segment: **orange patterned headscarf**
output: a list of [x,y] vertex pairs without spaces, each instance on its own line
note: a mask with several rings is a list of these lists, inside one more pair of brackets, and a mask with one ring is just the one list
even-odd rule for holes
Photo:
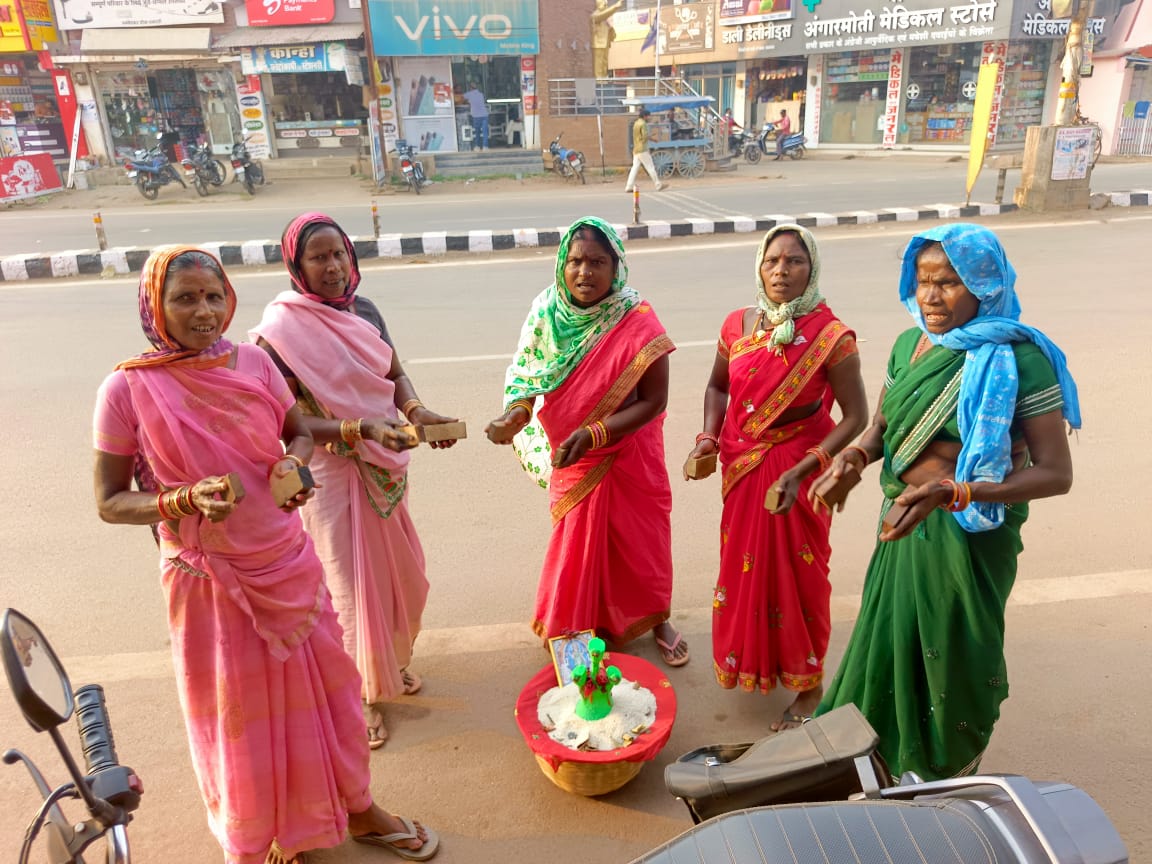
[[210,253],[192,246],[179,245],[159,248],[152,253],[145,263],[139,282],[139,312],[143,331],[155,349],[124,361],[117,365],[117,369],[152,367],[171,364],[198,369],[218,367],[227,364],[234,345],[223,337],[204,351],[194,351],[185,348],[168,335],[164,309],[164,290],[169,268],[176,259],[188,253],[196,253],[210,260],[223,285],[228,306],[224,330],[230,325],[237,304],[235,292],[227,277],[219,260]]

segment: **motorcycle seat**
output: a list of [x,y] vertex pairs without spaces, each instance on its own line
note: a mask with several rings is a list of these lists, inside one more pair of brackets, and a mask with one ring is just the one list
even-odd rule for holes
[[952,864],[1004,864],[1043,859],[1019,858],[994,825],[988,822],[981,808],[969,800],[951,800],[899,802],[870,800],[817,804],[799,804],[739,810],[706,821],[633,862],[633,864],[827,864],[831,862],[948,862]]

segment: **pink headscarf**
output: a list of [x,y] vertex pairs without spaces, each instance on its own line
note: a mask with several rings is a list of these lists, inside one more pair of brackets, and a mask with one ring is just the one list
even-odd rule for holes
[[[309,212],[300,215],[290,222],[282,235],[281,246],[282,256],[292,282],[294,290],[310,300],[338,309],[346,309],[352,305],[355,292],[361,279],[356,252],[350,238],[330,216],[317,212]],[[351,275],[344,293],[341,297],[332,299],[313,293],[309,290],[301,272],[299,258],[310,234],[320,226],[333,228],[339,232],[349,256],[351,264]]]

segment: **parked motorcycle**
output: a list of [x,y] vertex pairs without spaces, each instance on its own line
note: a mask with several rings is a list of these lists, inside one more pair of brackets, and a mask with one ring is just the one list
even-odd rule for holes
[[404,139],[397,139],[394,152],[399,157],[401,172],[409,188],[418,195],[423,187],[429,183],[424,172],[423,162],[416,158],[416,149]]
[[587,184],[584,169],[586,164],[584,154],[580,151],[563,147],[560,144],[562,133],[558,133],[549,146],[549,151],[553,159],[553,167],[557,174],[568,179],[578,179],[580,183]]
[[[65,672],[47,640],[33,622],[15,610],[7,608],[0,623],[0,652],[10,688],[27,722],[37,732],[48,731],[72,779],[52,790],[33,761],[19,750],[9,749],[2,756],[7,765],[23,762],[44,799],[26,830],[18,864],[28,863],[34,841],[43,829],[47,838],[47,859],[54,864],[84,864],[80,854],[98,839],[105,838],[107,864],[127,864],[130,860],[127,827],[143,793],[141,782],[132,769],[119,764],[102,690],[98,685],[87,685],[73,692]],[[58,728],[70,718],[75,710],[86,773],[82,775]],[[81,798],[90,817],[79,822],[65,817],[58,801]]]
[[849,705],[752,744],[709,746],[690,752],[665,768],[665,783],[670,792],[685,802],[696,826],[632,864],[669,864],[686,860],[703,864],[852,861],[864,864],[889,864],[894,861],[1019,864],[1127,864],[1128,851],[1106,815],[1088,794],[1067,783],[1035,782],[1018,775],[989,774],[926,782],[910,772],[894,782],[877,750],[878,736],[855,706]]
[[[758,135],[750,136],[751,140],[746,140],[744,145],[743,152],[746,161],[752,164],[757,164],[764,155],[770,155],[774,158],[777,151],[775,138],[769,144],[769,138],[776,130],[776,123],[766,122]],[[803,133],[798,132],[790,134],[783,139],[783,153],[793,159],[798,159],[804,157],[806,140]]]
[[234,175],[234,180],[243,184],[249,195],[255,195],[255,185],[264,185],[266,179],[261,164],[252,160],[247,145],[249,139],[245,137],[244,139],[235,143],[232,148],[231,159]]
[[201,196],[207,196],[209,185],[218,187],[222,185],[226,178],[226,170],[223,163],[212,156],[210,146],[206,143],[199,145],[191,142],[185,145],[185,153],[182,163],[187,179],[192,183]]
[[175,182],[186,189],[186,185],[161,149],[157,147],[150,150],[134,150],[134,158],[125,161],[124,166],[128,177],[136,186],[141,195],[148,200],[156,200],[160,187]]

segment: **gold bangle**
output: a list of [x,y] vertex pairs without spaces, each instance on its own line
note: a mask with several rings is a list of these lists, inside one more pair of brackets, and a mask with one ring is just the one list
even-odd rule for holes
[[401,408],[401,412],[407,416],[409,416],[411,410],[418,408],[422,408],[426,407],[419,398],[413,397],[406,401]]
[[533,403],[527,399],[518,399],[509,404],[505,411],[505,417],[509,416],[516,408],[523,408],[530,419],[533,412]]
[[354,420],[350,419],[344,419],[340,421],[340,435],[343,442],[350,447],[355,447],[356,444],[363,439],[362,428],[363,418]]
[[295,454],[289,453],[285,453],[281,460],[288,460],[294,462],[298,468],[306,467],[306,463],[300,457]]

